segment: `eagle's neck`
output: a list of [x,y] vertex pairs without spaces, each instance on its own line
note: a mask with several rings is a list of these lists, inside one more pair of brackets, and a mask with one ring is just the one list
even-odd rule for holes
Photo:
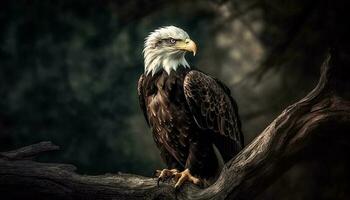
[[172,52],[171,53],[163,51],[159,49],[155,49],[149,48],[146,47],[144,51],[144,56],[145,72],[143,72],[147,75],[151,73],[153,75],[152,76],[162,69],[163,69],[167,72],[168,76],[172,70],[176,71],[180,65],[186,68],[191,68],[185,58],[185,53],[180,51]]

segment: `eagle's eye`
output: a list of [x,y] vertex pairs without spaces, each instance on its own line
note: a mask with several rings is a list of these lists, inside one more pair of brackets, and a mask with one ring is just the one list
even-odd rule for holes
[[176,40],[172,38],[169,39],[171,40],[169,40],[171,44],[175,44],[176,42]]

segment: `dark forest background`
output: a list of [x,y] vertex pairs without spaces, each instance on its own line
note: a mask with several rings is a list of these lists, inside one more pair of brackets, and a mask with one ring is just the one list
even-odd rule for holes
[[[41,161],[71,163],[77,166],[80,173],[94,174],[124,172],[151,176],[154,170],[163,167],[149,129],[146,125],[139,107],[136,89],[137,80],[143,71],[143,42],[148,33],[161,26],[174,25],[183,28],[199,46],[197,57],[187,56],[192,65],[223,80],[231,89],[234,97],[238,103],[246,143],[251,142],[284,108],[302,97],[316,84],[320,65],[324,59],[327,51],[332,44],[342,42],[343,32],[348,27],[347,18],[337,18],[343,7],[342,2],[299,0],[294,1],[276,0],[187,1],[183,0],[170,1],[160,0],[149,1],[141,0],[117,1],[75,1],[69,0],[51,1],[27,0],[17,1],[0,1],[0,152],[45,140],[49,140],[62,147],[60,151],[41,157]],[[308,178],[324,181],[302,166],[296,166],[277,181],[261,198],[274,199],[308,199],[310,192],[318,189]],[[332,199],[332,189],[323,195]]]

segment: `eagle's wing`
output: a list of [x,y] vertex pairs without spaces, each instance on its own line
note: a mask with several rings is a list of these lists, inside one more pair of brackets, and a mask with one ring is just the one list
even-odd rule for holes
[[[220,134],[225,141],[224,141],[218,145],[222,146],[226,144],[233,146],[235,153],[243,147],[243,136],[241,130],[241,125],[238,113],[237,104],[231,96],[230,91],[225,85],[218,80],[199,71],[193,70],[186,75],[184,82],[184,92],[189,107],[199,127],[203,129],[210,129],[216,134]],[[228,139],[229,143],[226,143]]]
[[144,74],[142,74],[139,79],[137,87],[138,94],[140,107],[143,113],[147,123],[149,126],[149,120],[148,118],[146,106],[144,96],[143,82],[145,77]]

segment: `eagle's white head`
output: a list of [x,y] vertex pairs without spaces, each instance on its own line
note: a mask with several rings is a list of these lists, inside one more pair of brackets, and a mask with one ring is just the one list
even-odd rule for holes
[[177,67],[181,65],[185,67],[190,67],[188,63],[185,58],[185,54],[187,51],[192,52],[195,56],[197,48],[195,43],[190,39],[188,34],[183,30],[177,27],[173,26],[168,26],[157,29],[149,34],[149,36],[145,40],[145,46],[143,51],[144,55],[145,73],[147,75],[152,73],[152,76],[157,72],[163,68],[169,75],[172,70],[176,71]]

